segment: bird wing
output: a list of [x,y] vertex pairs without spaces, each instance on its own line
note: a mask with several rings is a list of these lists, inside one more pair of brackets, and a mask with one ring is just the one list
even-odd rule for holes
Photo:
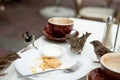
[[102,55],[106,54],[104,53],[109,53],[113,51],[110,51],[108,48],[104,47],[100,47],[102,48],[98,49],[98,52]]

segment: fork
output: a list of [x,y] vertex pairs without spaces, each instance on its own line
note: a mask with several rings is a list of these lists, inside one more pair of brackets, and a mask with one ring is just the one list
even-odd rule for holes
[[68,68],[62,69],[58,69],[50,70],[46,71],[33,74],[23,75],[17,77],[20,78],[24,78],[32,76],[34,76],[47,73],[55,71],[60,71],[61,70],[66,73],[69,73],[77,71],[80,67],[80,65],[81,67],[83,63],[79,61],[75,63],[75,64]]

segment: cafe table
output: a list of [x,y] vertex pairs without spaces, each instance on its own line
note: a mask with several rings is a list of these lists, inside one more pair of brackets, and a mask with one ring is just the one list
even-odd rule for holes
[[[78,32],[79,30],[79,36],[80,36],[86,32],[88,32],[92,33],[88,38],[83,49],[83,52],[79,55],[84,55],[88,57],[92,63],[91,67],[90,71],[91,70],[95,68],[100,67],[100,64],[93,63],[93,61],[97,60],[96,55],[95,55],[93,46],[90,43],[91,41],[96,40],[102,41],[103,39],[105,27],[106,27],[106,23],[102,22],[100,22],[88,20],[73,18],[69,18],[71,19],[74,21],[74,25],[73,28],[77,30]],[[11,66],[5,71],[5,72],[9,73],[5,76],[4,77],[0,77],[0,80],[29,80],[31,79],[17,78],[19,77],[16,77],[20,75],[16,69],[15,70],[14,61]],[[61,42],[53,41],[48,39],[44,36],[42,36],[35,41],[35,45],[36,47],[40,47],[47,44],[52,43],[57,44],[62,46],[66,46],[70,45],[65,42]],[[114,24],[112,28],[112,43],[114,44],[115,37],[117,28],[117,25]],[[78,79],[81,80],[86,80],[85,78],[83,79]],[[19,55],[21,51],[19,51],[18,53]],[[118,41],[119,41],[118,39],[117,44],[119,44]],[[31,45],[27,46],[30,47],[31,47]],[[85,47],[85,52],[84,50]]]

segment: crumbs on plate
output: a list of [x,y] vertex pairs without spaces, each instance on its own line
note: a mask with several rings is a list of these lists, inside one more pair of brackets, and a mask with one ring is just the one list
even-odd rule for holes
[[41,63],[40,66],[42,69],[43,70],[49,69],[50,68],[54,68],[54,69],[58,67],[62,64],[59,59],[55,57],[51,57],[43,56],[42,59],[43,63],[42,61],[42,65]]
[[32,73],[37,73],[38,72],[35,67],[32,66],[31,69]]

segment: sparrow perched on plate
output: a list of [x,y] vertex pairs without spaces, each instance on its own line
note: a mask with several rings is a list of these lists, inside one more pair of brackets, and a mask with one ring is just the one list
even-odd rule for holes
[[[98,60],[100,60],[100,57],[104,55],[105,54],[113,52],[112,51],[105,47],[103,45],[100,41],[96,40],[93,41],[89,43],[92,44],[94,48],[94,51],[96,55]],[[98,63],[100,62],[98,61],[94,61]]]
[[85,43],[87,39],[87,38],[92,34],[87,32],[80,37],[76,37],[71,39],[71,44],[70,42],[71,46],[71,50],[79,53],[77,54],[80,54],[83,49]]
[[[37,49],[39,48],[35,47],[34,43],[35,39],[35,35],[30,34],[29,32],[24,32],[26,33],[23,33],[22,37],[24,40],[24,42],[28,45],[26,47],[31,44],[32,44],[33,47]],[[25,47],[23,51],[26,51],[26,49]]]
[[11,64],[12,62],[19,58],[21,58],[18,54],[14,53],[9,53],[11,54],[8,54],[4,56],[0,57],[0,76],[3,76],[7,74],[8,73],[3,73]]

